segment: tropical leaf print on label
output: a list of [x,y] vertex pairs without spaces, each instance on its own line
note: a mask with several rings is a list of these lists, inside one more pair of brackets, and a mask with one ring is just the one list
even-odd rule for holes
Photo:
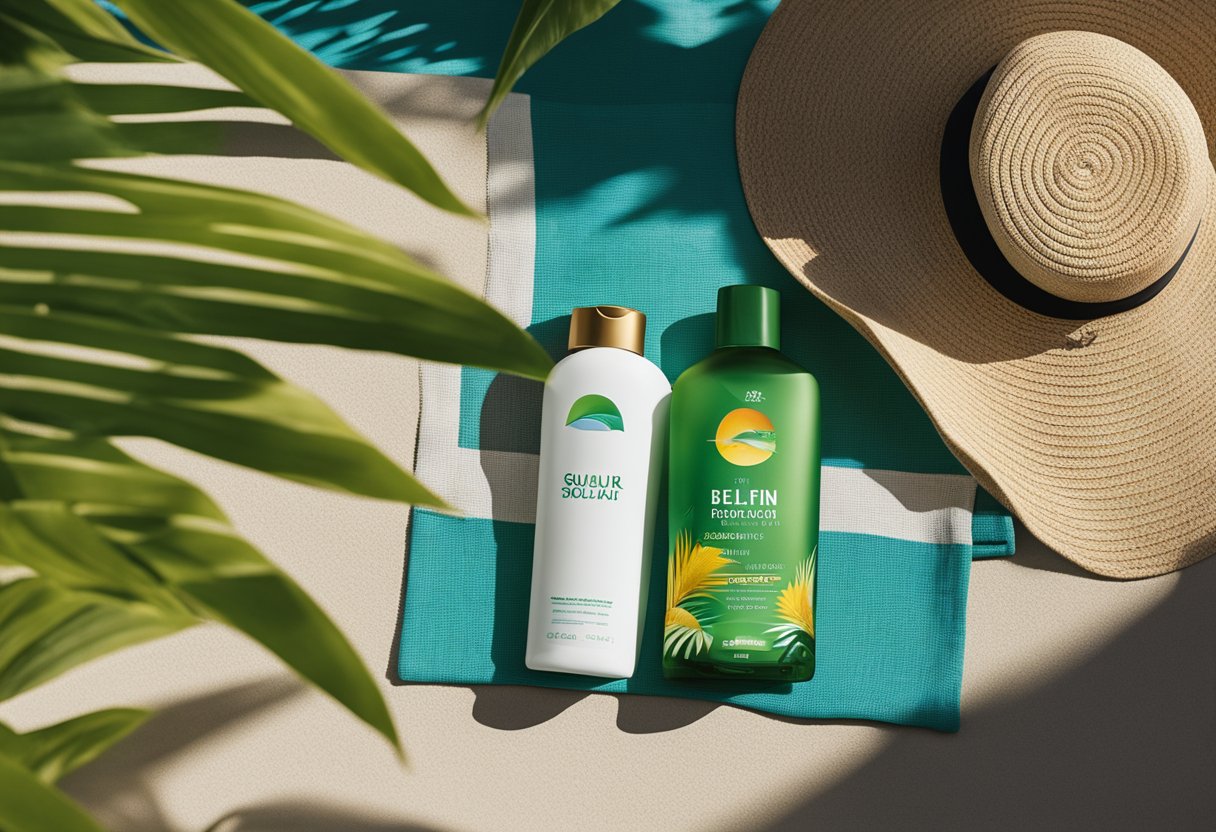
[[624,431],[623,419],[616,405],[607,397],[596,394],[589,394],[581,397],[572,404],[566,420],[566,426],[579,430],[592,431]]
[[773,643],[774,647],[785,648],[785,656],[812,655],[815,632],[814,621],[814,602],[817,550],[813,550],[805,561],[799,564],[794,577],[781,592],[777,604],[777,611],[783,623],[767,630],[765,634],[776,634]]
[[683,650],[683,657],[688,658],[709,649],[714,637],[703,628],[710,622],[710,616],[696,600],[709,598],[726,584],[726,576],[717,573],[722,567],[735,562],[722,556],[723,549],[703,546],[699,542],[693,543],[691,534],[686,530],[677,535],[674,548],[669,556],[663,653],[675,657]]

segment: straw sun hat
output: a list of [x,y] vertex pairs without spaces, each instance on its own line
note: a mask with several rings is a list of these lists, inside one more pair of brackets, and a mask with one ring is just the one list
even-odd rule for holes
[[1216,9],[1209,0],[941,0],[841,2],[786,0],[774,14],[750,58],[738,103],[737,140],[741,177],[756,227],[780,260],[809,289],[861,331],[898,371],[965,466],[1044,542],[1088,570],[1124,579],[1176,570],[1216,552],[1216,190],[1209,150],[1216,135]]

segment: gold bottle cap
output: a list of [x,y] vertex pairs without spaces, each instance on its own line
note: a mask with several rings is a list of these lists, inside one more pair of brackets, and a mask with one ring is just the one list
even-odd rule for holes
[[627,350],[640,355],[644,354],[644,343],[646,318],[643,313],[626,307],[610,305],[591,306],[572,309],[568,345],[569,350],[591,347],[613,347]]

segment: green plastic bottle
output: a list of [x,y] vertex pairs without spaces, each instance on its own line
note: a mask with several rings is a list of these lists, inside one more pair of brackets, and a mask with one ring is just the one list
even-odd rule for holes
[[761,286],[739,285],[719,289],[715,351],[681,375],[673,387],[670,411],[669,545],[663,655],[665,677],[729,678],[799,682],[811,679],[815,665],[815,585],[818,539],[820,463],[818,386],[812,375],[780,353],[779,293]]

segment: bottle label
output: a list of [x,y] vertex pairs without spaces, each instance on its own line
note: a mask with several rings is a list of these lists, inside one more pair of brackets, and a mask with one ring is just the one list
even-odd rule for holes
[[[807,472],[810,456],[807,436],[796,433],[790,410],[767,412],[756,405],[765,399],[758,393],[738,398],[750,406],[727,408],[718,419],[692,416],[689,426],[709,435],[684,438],[672,463],[682,470],[673,473],[672,544],[669,554],[667,599],[663,651],[665,663],[706,662],[717,666],[776,665],[813,661],[817,520],[811,507],[818,471]],[[783,431],[782,417],[792,432]]]
[[583,596],[555,596],[548,597],[548,625],[545,632],[545,639],[566,644],[577,644],[589,647],[608,647],[616,642],[615,630],[613,626],[614,602],[606,598]]
[[560,495],[563,500],[599,500],[618,501],[623,493],[622,475],[607,472],[595,473],[567,471],[561,478]]

